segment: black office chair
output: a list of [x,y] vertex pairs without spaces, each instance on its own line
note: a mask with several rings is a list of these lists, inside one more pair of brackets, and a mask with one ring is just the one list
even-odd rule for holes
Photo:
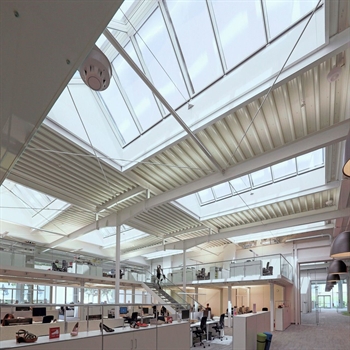
[[43,323],[51,323],[53,321],[54,317],[53,315],[46,315],[48,316],[44,316],[42,322]]
[[61,271],[60,267],[59,269],[58,267],[56,263],[57,262],[52,262],[52,271]]
[[221,314],[219,322],[215,325],[214,324],[213,329],[215,329],[215,331],[219,334],[218,338],[222,341],[224,337],[222,334],[224,333],[222,332],[221,332],[224,328],[224,322],[225,314]]
[[[193,330],[193,332],[198,339],[199,337],[200,342],[199,345],[203,345],[203,348],[205,348],[205,344],[203,343],[203,339],[202,339],[204,336],[204,340],[205,339],[207,335],[206,331],[206,327],[207,317],[203,316],[201,319],[201,321],[200,326]],[[193,347],[195,347],[195,344],[193,344]],[[210,346],[210,344],[207,345]]]
[[63,272],[67,272],[68,270],[68,264],[66,260],[62,260],[62,266],[61,271]]
[[263,267],[263,276],[272,275],[273,275],[273,267],[269,265],[269,261],[268,263],[267,261],[266,268]]
[[130,324],[136,323],[138,319],[138,312],[133,312],[130,318],[127,318],[126,322],[128,322]]

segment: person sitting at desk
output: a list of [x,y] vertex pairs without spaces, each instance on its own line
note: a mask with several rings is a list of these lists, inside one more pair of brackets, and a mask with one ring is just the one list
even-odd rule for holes
[[6,314],[3,319],[2,322],[2,326],[4,326],[8,325],[6,321],[6,320],[10,319],[14,319],[15,318],[13,314]]

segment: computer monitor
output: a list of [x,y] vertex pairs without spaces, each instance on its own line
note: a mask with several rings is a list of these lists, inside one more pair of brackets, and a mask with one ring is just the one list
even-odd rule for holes
[[190,310],[182,310],[181,313],[181,318],[182,320],[186,320],[190,319]]
[[33,319],[31,318],[15,318],[13,319],[9,319],[5,320],[5,326],[18,325],[23,325],[32,324]]
[[143,307],[142,310],[143,314],[145,315],[149,314],[149,308]]
[[32,312],[33,317],[42,316],[46,316],[46,307],[33,307]]
[[17,306],[15,309],[15,311],[29,311],[30,309],[30,307],[26,306]]
[[128,308],[126,307],[120,307],[120,311],[119,309],[120,314],[127,314],[128,312]]

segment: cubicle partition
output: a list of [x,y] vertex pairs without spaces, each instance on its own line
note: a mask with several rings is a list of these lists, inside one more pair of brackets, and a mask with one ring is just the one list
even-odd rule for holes
[[[74,304],[56,305],[48,304],[40,306],[50,309],[54,307],[63,308],[69,307],[77,310],[78,317],[64,315],[64,319],[57,319],[50,323],[45,323],[33,320],[30,324],[23,324],[0,326],[0,337],[1,349],[13,349],[27,347],[28,344],[16,343],[16,332],[20,329],[24,329],[38,337],[37,341],[29,346],[31,350],[46,350],[49,345],[49,349],[108,349],[115,348],[115,344],[118,344],[118,348],[144,350],[148,349],[177,350],[190,349],[190,322],[181,318],[181,313],[171,315],[164,317],[155,317],[162,306],[169,307],[169,304],[92,304]],[[0,304],[0,313],[9,312],[15,309],[15,305]],[[128,313],[119,316],[118,310],[122,307],[128,309]],[[78,322],[79,326],[77,335],[70,334]],[[53,330],[58,337],[49,337]],[[136,320],[131,319],[132,313],[136,313]],[[31,309],[38,304],[27,304]],[[112,309],[114,317],[110,317]],[[173,310],[177,307],[172,305]],[[145,314],[146,310],[149,314]]]

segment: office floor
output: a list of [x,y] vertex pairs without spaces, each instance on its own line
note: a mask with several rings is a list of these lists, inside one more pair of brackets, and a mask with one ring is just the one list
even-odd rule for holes
[[315,313],[307,314],[308,323],[297,326],[296,325],[292,325],[283,332],[274,331],[270,350],[292,350],[296,349],[301,350],[321,350],[325,349],[340,350],[350,350],[350,317],[342,315],[341,312],[334,309],[328,310],[322,309],[319,315],[319,325],[312,321],[317,318],[316,317]]
[[[319,326],[313,321],[316,317],[315,313],[306,314],[307,323],[300,325],[292,325],[282,332],[274,330],[270,350],[330,350],[350,350],[350,317],[342,315],[340,309],[338,313],[335,309],[328,310],[322,309],[319,315]],[[211,342],[210,347],[205,347],[211,350],[228,350],[233,349],[232,338],[232,329],[225,327],[225,336],[228,336],[230,344],[226,342],[221,343],[218,341]],[[191,350],[202,348],[198,344],[196,347],[192,347]]]

